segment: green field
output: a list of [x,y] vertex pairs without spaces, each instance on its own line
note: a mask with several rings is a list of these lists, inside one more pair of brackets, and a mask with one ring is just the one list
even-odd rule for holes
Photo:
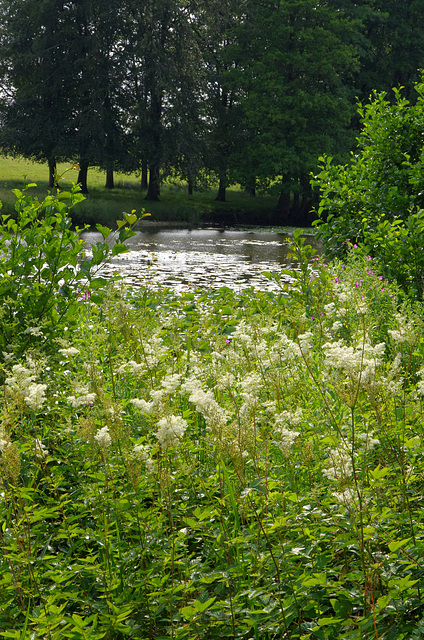
[[[277,200],[270,196],[251,197],[236,187],[227,190],[227,203],[215,202],[216,190],[197,192],[192,196],[187,195],[186,185],[165,183],[162,188],[161,198],[159,202],[145,202],[146,192],[140,188],[140,178],[135,174],[115,174],[115,189],[111,190],[105,189],[105,172],[93,167],[89,169],[88,180],[89,194],[84,202],[79,204],[73,214],[74,221],[79,224],[86,223],[93,225],[97,223],[110,224],[121,217],[123,211],[137,210],[138,215],[143,208],[151,214],[151,220],[161,222],[179,222],[192,225],[216,220],[226,224],[235,224],[252,223],[267,225],[271,223],[273,210]],[[9,157],[0,157],[0,200],[3,204],[3,213],[12,213],[15,200],[12,190],[16,188],[22,189],[26,184],[34,183],[38,186],[32,189],[40,199],[44,198],[48,190],[48,174],[47,165]],[[57,165],[59,174],[67,173],[58,183],[67,189],[77,178],[77,170],[71,168],[71,163]]]

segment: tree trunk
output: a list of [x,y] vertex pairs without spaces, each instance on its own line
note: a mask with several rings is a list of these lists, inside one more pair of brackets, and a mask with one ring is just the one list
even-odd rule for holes
[[225,179],[221,178],[219,180],[219,185],[218,192],[217,196],[215,200],[221,202],[225,202],[226,200],[226,183]]
[[114,189],[114,173],[113,169],[108,169],[106,172],[106,179],[105,188],[108,189]]
[[88,161],[84,160],[80,160],[79,165],[80,169],[78,175],[77,183],[79,184],[81,188],[81,192],[84,194],[88,194],[87,179],[87,177],[89,165]]
[[148,165],[147,160],[142,159],[141,174],[141,189],[143,190],[147,190],[148,188]]
[[245,186],[244,190],[245,192],[246,193],[252,197],[256,197],[256,177],[252,177]]
[[49,181],[48,186],[50,189],[54,188],[54,187],[56,183],[56,161],[54,158],[48,160],[49,176]]
[[193,195],[194,185],[194,180],[191,178],[189,178],[188,181],[188,195],[191,196]]
[[276,217],[277,215],[278,224],[285,224],[289,221],[290,215],[290,193],[285,192],[281,192],[279,198],[275,211]]
[[157,165],[150,165],[149,170],[149,181],[147,194],[145,199],[151,201],[158,201],[160,193],[159,168]]

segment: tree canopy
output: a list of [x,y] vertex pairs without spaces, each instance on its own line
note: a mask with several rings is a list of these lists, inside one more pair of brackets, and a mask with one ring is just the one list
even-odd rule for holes
[[316,0],[244,0],[238,3],[233,0],[194,0],[189,5],[181,0],[117,0],[111,7],[100,0],[0,0],[0,70],[2,91],[0,95],[0,152],[49,163],[51,182],[57,160],[79,162],[81,169],[79,179],[85,191],[88,165],[96,165],[107,171],[107,186],[113,187],[113,170],[149,172],[148,199],[159,199],[161,176],[172,174],[187,180],[191,190],[207,174],[219,182],[218,199],[224,200],[226,186],[237,182],[254,193],[257,187],[275,193],[278,203],[275,222],[297,224],[308,223],[313,195],[309,181],[310,173],[316,170],[318,157],[326,153],[343,162],[354,147],[358,123],[355,113],[357,97],[366,98],[374,90],[390,90],[393,85],[418,79],[418,67],[424,67],[424,43],[421,0],[402,3],[402,17],[398,3],[375,0],[336,0],[319,4]]

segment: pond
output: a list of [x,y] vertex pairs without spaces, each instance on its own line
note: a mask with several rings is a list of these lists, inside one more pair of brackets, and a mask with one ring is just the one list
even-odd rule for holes
[[[211,228],[191,229],[169,228],[150,226],[143,229],[127,242],[130,251],[113,259],[107,264],[102,273],[107,277],[118,271],[129,285],[135,286],[148,285],[153,288],[168,287],[176,291],[183,291],[199,288],[216,288],[227,286],[237,290],[249,287],[265,290],[275,289],[276,285],[261,274],[265,271],[278,271],[282,268],[295,268],[295,264],[287,259],[290,248],[290,233],[258,228],[241,230],[237,229],[215,229]],[[98,232],[86,232],[83,238],[92,244],[102,239]],[[319,245],[313,234],[305,232],[304,236],[309,244],[319,250]]]

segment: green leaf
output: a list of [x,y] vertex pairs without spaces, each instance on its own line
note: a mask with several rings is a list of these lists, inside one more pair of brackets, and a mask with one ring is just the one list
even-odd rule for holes
[[97,230],[102,234],[104,240],[106,240],[108,237],[112,232],[113,231],[109,228],[98,223],[96,226]]
[[407,544],[409,541],[410,543],[411,538],[406,538],[404,539],[399,541],[395,541],[388,544],[388,546],[391,552],[395,552],[396,551]]

